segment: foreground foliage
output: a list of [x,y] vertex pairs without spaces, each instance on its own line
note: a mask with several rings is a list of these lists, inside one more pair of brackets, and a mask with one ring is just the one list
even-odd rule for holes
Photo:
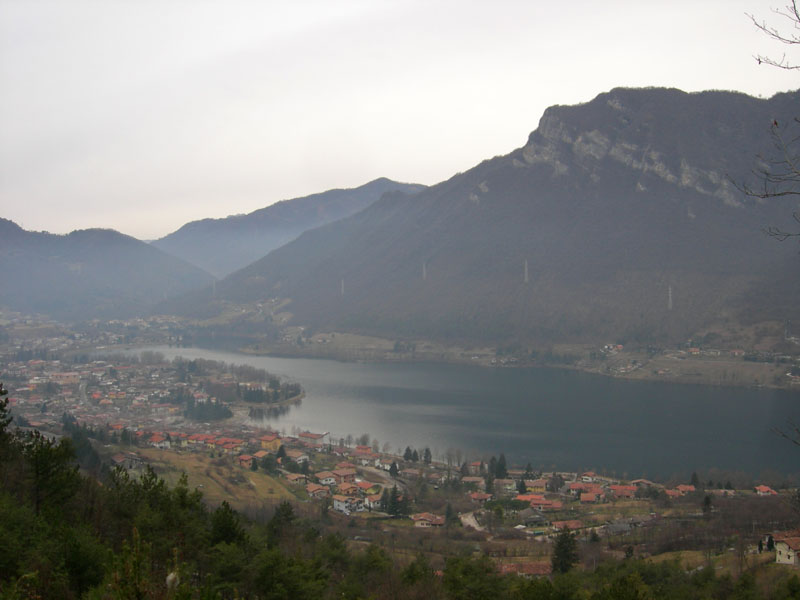
[[279,505],[264,524],[251,524],[225,502],[214,510],[207,508],[199,491],[189,489],[185,476],[172,489],[150,469],[135,477],[122,470],[111,471],[101,484],[78,473],[72,442],[67,438],[56,441],[38,433],[11,432],[6,400],[1,402],[0,416],[0,599],[41,598],[139,599],[144,598],[261,598],[274,600],[335,598],[470,599],[539,599],[752,598],[800,598],[800,580],[781,571],[765,592],[747,572],[737,580],[715,574],[712,569],[687,572],[676,561],[659,564],[630,560],[602,564],[593,572],[568,570],[576,559],[571,534],[565,534],[556,571],[568,571],[549,578],[533,579],[500,575],[494,562],[485,556],[451,556],[437,573],[426,556],[393,556],[376,544],[352,548],[340,534],[325,534],[321,522],[299,518],[289,503]]

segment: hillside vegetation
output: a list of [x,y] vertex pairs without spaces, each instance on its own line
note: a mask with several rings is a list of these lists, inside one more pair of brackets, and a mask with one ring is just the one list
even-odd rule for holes
[[396,339],[419,337],[494,344],[615,341],[623,343],[660,344],[684,340],[704,328],[770,320],[782,321],[800,318],[800,265],[794,245],[780,244],[762,233],[765,227],[786,225],[794,208],[782,199],[757,200],[740,193],[734,183],[751,180],[757,154],[770,156],[769,124],[792,117],[800,100],[796,91],[764,100],[727,92],[686,93],[672,89],[614,89],[583,105],[550,107],[522,149],[492,159],[412,196],[390,195],[353,216],[311,231],[216,284],[215,296],[205,291],[159,307],[185,314],[213,316],[231,303],[243,305],[279,299],[293,323],[317,330],[347,331]]

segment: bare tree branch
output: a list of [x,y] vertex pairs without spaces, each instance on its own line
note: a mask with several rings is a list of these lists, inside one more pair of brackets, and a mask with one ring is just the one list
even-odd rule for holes
[[[782,9],[773,9],[773,13],[789,21],[789,31],[770,25],[765,21],[759,21],[753,14],[747,14],[755,26],[769,38],[787,45],[800,45],[800,11],[796,0],[793,1]],[[791,62],[784,53],[779,60],[766,55],[756,55],[755,57],[759,64],[764,64],[788,70],[800,70],[800,64]]]

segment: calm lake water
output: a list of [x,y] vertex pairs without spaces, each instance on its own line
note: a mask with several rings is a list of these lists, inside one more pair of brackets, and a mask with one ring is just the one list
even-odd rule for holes
[[449,448],[461,448],[465,458],[476,459],[503,452],[511,463],[564,470],[597,469],[623,476],[661,478],[714,468],[757,474],[771,470],[786,474],[800,473],[800,450],[772,431],[792,420],[800,424],[800,392],[626,381],[566,370],[543,368],[500,369],[466,365],[362,363],[255,356],[193,348],[152,347],[169,358],[180,356],[251,365],[300,383],[307,393],[303,402],[268,423],[272,428],[291,432],[293,426],[317,432],[331,432],[332,439],[366,433],[392,449],[430,446],[435,456],[443,456]]

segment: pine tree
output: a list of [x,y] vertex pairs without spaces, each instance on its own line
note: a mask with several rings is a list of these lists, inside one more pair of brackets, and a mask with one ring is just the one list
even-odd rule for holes
[[387,503],[387,507],[386,512],[393,516],[398,516],[400,513],[400,505],[399,494],[396,486],[393,486],[392,490],[390,491]]
[[458,517],[452,507],[449,501],[446,506],[445,513],[445,525],[448,527],[458,522]]
[[555,541],[551,564],[554,573],[565,573],[572,569],[574,565],[578,562],[577,547],[577,542],[574,535],[570,532],[569,528],[565,528],[558,536]]
[[506,460],[504,453],[501,453],[496,465],[495,472],[495,477],[499,479],[507,479],[508,475]]
[[431,451],[429,447],[426,447],[423,452],[423,461],[426,465],[430,465],[432,461],[432,455]]

